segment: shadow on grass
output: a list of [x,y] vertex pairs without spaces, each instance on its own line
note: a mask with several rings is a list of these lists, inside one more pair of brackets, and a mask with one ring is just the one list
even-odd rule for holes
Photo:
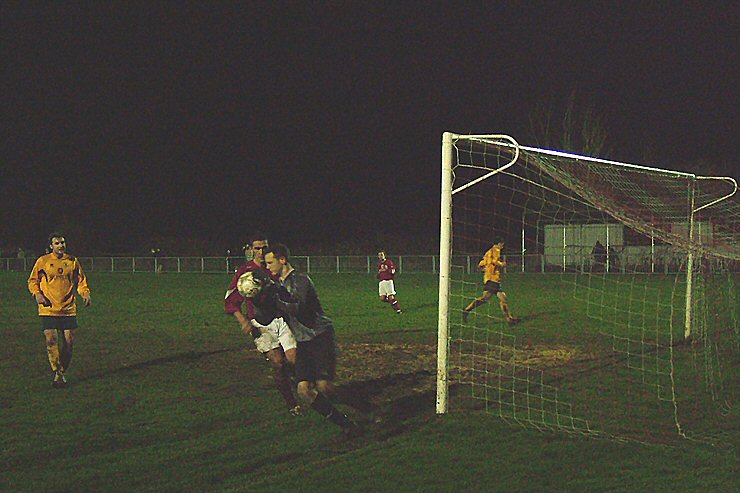
[[419,309],[431,308],[439,306],[437,302],[433,302],[431,303],[423,303],[412,306],[412,310]]
[[105,371],[95,373],[80,377],[77,381],[82,382],[94,380],[115,375],[125,374],[129,372],[144,370],[156,366],[174,363],[186,363],[193,362],[212,355],[242,350],[240,348],[225,348],[209,351],[191,351],[157,358]]
[[[430,418],[434,415],[434,407],[436,392],[430,389],[434,382],[435,373],[427,370],[420,370],[408,373],[384,375],[370,380],[348,382],[337,387],[338,401],[362,413],[358,420],[367,430],[366,439],[373,439],[383,441],[422,426],[425,421],[423,417]],[[373,422],[378,417],[380,422]]]
[[436,333],[436,329],[420,328],[402,328],[400,329],[396,329],[379,331],[375,334],[381,334],[385,335],[392,334],[421,333]]
[[517,314],[517,323],[524,323],[539,319],[546,316],[551,315],[556,315],[560,313],[553,311],[546,311],[544,312],[539,312],[527,314],[523,315]]

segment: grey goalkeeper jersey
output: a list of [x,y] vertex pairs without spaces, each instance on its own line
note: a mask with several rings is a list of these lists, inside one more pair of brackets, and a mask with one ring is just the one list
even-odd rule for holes
[[293,269],[282,282],[293,299],[283,302],[283,308],[288,314],[288,324],[297,341],[302,342],[310,341],[322,333],[334,330],[332,320],[324,313],[314,284],[307,274],[297,272]]

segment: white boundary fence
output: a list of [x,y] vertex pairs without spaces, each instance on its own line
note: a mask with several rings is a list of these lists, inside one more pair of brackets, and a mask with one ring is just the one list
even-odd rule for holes
[[[246,260],[242,257],[155,257],[110,256],[106,257],[78,257],[85,272],[146,272],[207,273],[231,273]],[[310,273],[377,273],[377,260],[376,256],[293,256],[290,261],[297,269]],[[437,273],[439,258],[433,255],[405,255],[393,258],[399,272],[420,272]],[[15,271],[30,272],[36,258],[0,258],[0,271]]]
[[[246,260],[242,257],[79,257],[85,272],[156,272],[195,273],[231,273]],[[376,273],[377,260],[376,256],[293,256],[291,262],[297,269],[310,273]],[[588,272],[591,268],[591,257],[588,249],[583,249],[578,262],[563,264],[563,254],[545,256],[541,254],[523,255],[506,255],[506,272]],[[618,261],[609,266],[611,272],[673,273],[686,271],[681,259],[665,256],[651,258],[643,253],[631,252],[624,247]],[[439,255],[401,255],[393,258],[399,273],[439,273]],[[30,272],[36,258],[0,258],[0,271]],[[452,262],[453,267],[467,273],[476,272],[480,256],[453,255]]]

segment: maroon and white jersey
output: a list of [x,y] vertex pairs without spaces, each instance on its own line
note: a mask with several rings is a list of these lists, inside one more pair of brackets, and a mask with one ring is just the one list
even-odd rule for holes
[[255,308],[251,299],[245,299],[239,292],[237,288],[238,279],[245,273],[250,271],[261,270],[270,275],[269,271],[261,265],[252,260],[242,265],[236,270],[225,296],[225,313],[232,314],[241,310],[242,303],[246,301],[247,318],[251,320],[255,318]]
[[387,259],[378,263],[378,273],[376,277],[381,281],[388,280],[393,280],[395,275],[396,269],[395,265],[392,260]]

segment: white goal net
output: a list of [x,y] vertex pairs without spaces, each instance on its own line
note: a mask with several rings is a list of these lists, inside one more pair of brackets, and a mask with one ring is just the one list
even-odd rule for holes
[[740,204],[735,179],[703,176],[522,146],[509,137],[498,135],[459,135],[444,133],[443,144],[437,413],[477,410],[532,427],[662,443],[677,436],[726,443],[738,438],[740,373]]

